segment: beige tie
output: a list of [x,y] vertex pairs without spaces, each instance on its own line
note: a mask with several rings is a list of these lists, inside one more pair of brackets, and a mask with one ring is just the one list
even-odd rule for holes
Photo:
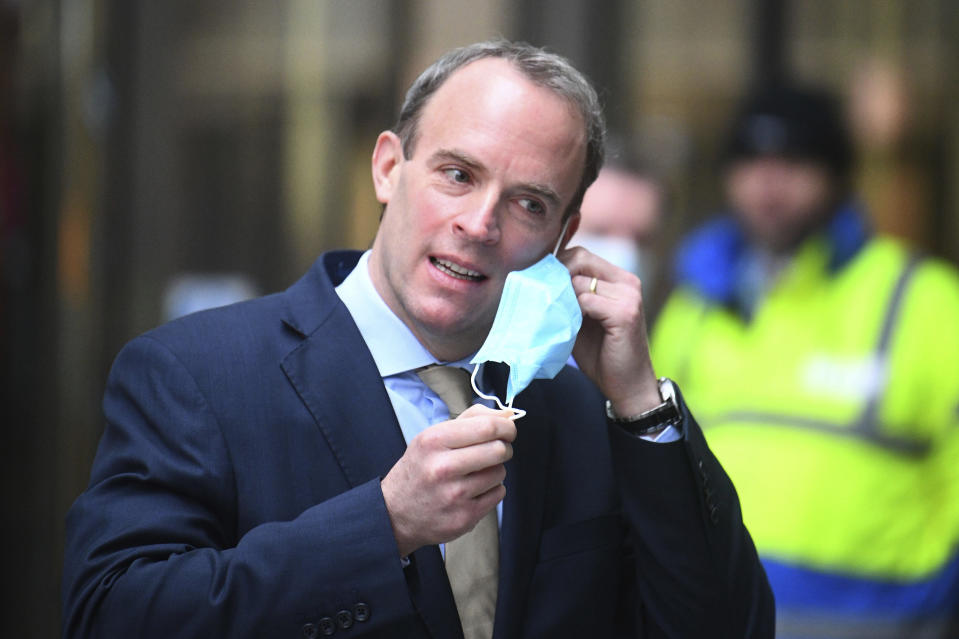
[[[466,639],[488,639],[492,637],[497,594],[499,549],[497,511],[493,509],[479,521],[473,530],[447,543],[445,549],[445,564],[464,634]],[[420,378],[446,403],[452,420],[468,407],[473,397],[469,373],[462,368],[433,365],[417,371]]]

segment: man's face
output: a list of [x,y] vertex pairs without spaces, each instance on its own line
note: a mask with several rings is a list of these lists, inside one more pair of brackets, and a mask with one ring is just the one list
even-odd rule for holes
[[784,252],[792,249],[823,221],[828,212],[833,182],[826,168],[814,162],[772,156],[740,160],[729,168],[726,179],[727,194],[729,201],[753,240],[773,252]]
[[585,133],[581,116],[561,97],[529,81],[504,60],[491,58],[473,62],[453,73],[429,100],[421,113],[411,158],[403,158],[400,140],[392,132],[381,133],[373,154],[373,177],[378,200],[386,205],[371,257],[369,270],[375,287],[391,309],[439,360],[457,360],[478,349],[490,329],[507,274],[535,263],[554,248],[562,227],[562,219],[579,185],[585,165]]
[[604,168],[586,192],[580,207],[581,217],[579,232],[627,239],[638,245],[648,245],[659,227],[661,214],[661,196],[658,186],[650,179],[616,168]]

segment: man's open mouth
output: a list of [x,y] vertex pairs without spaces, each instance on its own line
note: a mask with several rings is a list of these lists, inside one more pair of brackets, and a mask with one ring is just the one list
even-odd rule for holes
[[431,263],[441,271],[455,278],[467,281],[480,281],[487,278],[483,274],[461,266],[449,261],[433,257],[430,258]]

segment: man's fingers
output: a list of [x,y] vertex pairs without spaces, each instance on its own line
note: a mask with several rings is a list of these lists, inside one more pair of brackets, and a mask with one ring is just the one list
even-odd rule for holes
[[506,476],[506,472],[505,467],[501,464],[483,469],[472,473],[463,478],[463,484],[467,496],[473,499],[482,499],[491,491],[495,491],[498,487],[502,486]]
[[574,290],[579,298],[583,293],[587,293],[614,300],[622,299],[627,300],[636,300],[640,284],[637,277],[634,281],[611,281],[596,277],[595,289],[593,283],[594,276],[582,275],[576,275],[571,278]]
[[496,508],[498,503],[505,499],[506,489],[502,483],[496,483],[484,491],[462,501],[463,505],[461,510],[444,520],[450,527],[449,531],[443,535],[442,541],[449,541],[469,532],[483,517]]
[[405,554],[425,544],[449,541],[467,531],[505,496],[505,464],[513,455],[512,442],[516,435],[516,427],[508,410],[498,411],[482,406],[472,406],[456,419],[438,423],[426,429],[411,440],[405,453],[382,481],[382,490],[401,552]]
[[494,440],[451,451],[460,458],[461,466],[467,473],[474,473],[493,466],[504,464],[513,457],[513,448],[511,443],[501,440]]
[[512,458],[513,452],[511,443],[500,440],[494,440],[488,442],[446,451],[441,454],[435,456],[427,462],[433,479],[437,481],[445,481],[474,474],[496,466],[501,466]]
[[486,416],[497,416],[509,419],[513,413],[509,410],[501,410],[490,408],[482,404],[474,404],[467,408],[457,419],[462,419],[467,417]]
[[458,449],[498,440],[511,443],[516,437],[516,423],[509,419],[513,415],[512,411],[495,411],[483,406],[472,406],[456,419],[434,425],[417,436],[423,439],[423,443],[434,449]]
[[502,482],[498,482],[482,493],[475,497],[476,505],[484,514],[495,508],[498,503],[504,499],[506,492],[505,486]]
[[575,246],[560,252],[558,257],[568,269],[573,277],[583,275],[586,279],[586,285],[583,290],[588,290],[590,281],[593,277],[597,277],[597,290],[602,289],[604,282],[628,282],[632,279],[637,279],[634,274],[618,267],[606,260],[580,246]]

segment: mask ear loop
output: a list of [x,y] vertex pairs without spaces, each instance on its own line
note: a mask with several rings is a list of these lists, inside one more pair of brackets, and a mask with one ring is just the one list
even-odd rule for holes
[[480,391],[477,385],[476,380],[477,374],[481,363],[477,363],[471,375],[471,383],[473,390],[476,394],[480,398],[495,402],[499,410],[509,410],[514,413],[509,419],[516,420],[521,418],[527,414],[527,411],[512,406],[512,399],[508,404],[504,405],[500,399],[494,395],[487,395]]
[[572,213],[566,219],[564,223],[560,234],[556,244],[552,253],[555,257],[558,252],[565,236],[572,218]]

